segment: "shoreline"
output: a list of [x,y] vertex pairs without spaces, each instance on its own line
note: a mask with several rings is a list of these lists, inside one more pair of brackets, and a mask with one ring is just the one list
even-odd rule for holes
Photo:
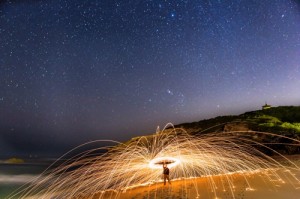
[[[284,198],[297,199],[300,194],[300,182],[293,179],[287,178],[287,174],[289,167],[285,169],[278,169],[283,181],[276,179],[276,175],[268,175],[263,171],[255,171],[247,173],[237,172],[224,175],[205,176],[186,179],[171,179],[172,185],[168,185],[164,186],[161,179],[152,183],[128,188],[122,191],[110,190],[102,191],[94,194],[94,196],[88,197],[83,195],[79,198],[93,199],[97,199],[101,196],[106,199],[107,198],[115,199],[120,198],[128,199],[133,198],[137,199],[154,198],[160,199],[171,198],[179,199],[186,198],[201,198],[205,199],[226,198],[251,198],[257,198],[261,197],[265,198],[280,199],[286,194],[289,196]],[[283,157],[279,156],[270,156],[275,160],[280,162],[284,166],[289,165],[284,157],[285,157],[300,167],[300,155],[287,155]],[[300,168],[295,171],[292,171],[295,176],[300,180]],[[294,182],[291,184],[284,184],[285,181]],[[266,177],[273,180],[266,182]],[[274,192],[281,193],[277,196]],[[5,164],[5,166],[10,166],[10,164]],[[235,186],[230,187],[230,183]],[[225,190],[220,190],[225,187]]]

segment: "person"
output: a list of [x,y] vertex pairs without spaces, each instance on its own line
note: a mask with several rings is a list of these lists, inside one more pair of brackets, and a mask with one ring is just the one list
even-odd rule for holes
[[168,183],[171,184],[169,177],[169,169],[166,164],[163,164],[163,171],[164,185],[166,185],[166,180],[168,180]]

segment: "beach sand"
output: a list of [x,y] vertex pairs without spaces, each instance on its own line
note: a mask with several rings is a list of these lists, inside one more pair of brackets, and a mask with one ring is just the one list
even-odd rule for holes
[[[161,182],[150,185],[129,189],[125,192],[120,193],[111,191],[105,193],[102,198],[140,199],[150,199],[154,198],[161,199],[188,199],[192,198],[213,199],[228,199],[232,198],[241,199],[256,199],[260,198],[285,199],[300,199],[300,183],[296,180],[287,175],[290,171],[283,169],[278,169],[276,173],[282,178],[278,180],[277,176],[273,174],[272,170],[266,171],[260,171],[250,174],[235,174],[225,175],[228,177],[220,176],[209,176],[198,178],[182,180],[174,180],[171,185],[165,185]],[[300,171],[292,173],[299,179],[300,177]],[[229,185],[227,180],[230,180],[231,186]],[[99,198],[99,195],[92,197],[95,198]]]
[[[189,179],[173,179],[171,174],[171,185],[168,184],[164,185],[161,179],[157,182],[151,184],[129,188],[125,191],[108,191],[96,193],[91,197],[86,197],[85,193],[75,198],[86,199],[168,199],[238,199],[300,199],[300,183],[298,179],[300,179],[300,170],[295,167],[300,166],[300,156],[298,155],[288,157],[294,163],[293,167],[297,169],[292,170],[287,168],[292,165],[282,157],[275,158],[282,164],[281,168],[256,171],[245,173],[233,173],[224,175],[212,176],[205,176]],[[44,198],[53,198],[52,196]],[[36,196],[32,198],[40,198]]]

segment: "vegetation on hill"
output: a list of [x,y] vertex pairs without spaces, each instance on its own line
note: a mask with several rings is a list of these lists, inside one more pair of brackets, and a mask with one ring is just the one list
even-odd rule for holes
[[[275,107],[263,110],[259,110],[245,113],[240,115],[232,116],[221,116],[214,118],[190,123],[186,123],[175,125],[175,128],[182,128],[190,134],[194,136],[212,133],[225,132],[231,133],[234,132],[239,136],[254,141],[251,143],[262,143],[253,145],[261,151],[269,155],[276,155],[277,153],[284,154],[296,154],[300,153],[300,147],[299,143],[300,139],[300,106],[281,106],[279,107]],[[140,137],[136,137],[125,143],[125,147],[132,142],[138,141]],[[145,136],[145,141],[151,139],[152,135]],[[169,133],[172,131],[168,131],[173,127],[169,127],[164,133]],[[263,144],[266,147],[262,147]]]
[[300,134],[300,107],[291,106],[287,106],[283,107],[276,107],[264,110],[250,112],[243,114],[250,123],[253,130],[264,131],[271,132],[279,134],[297,133]]
[[[196,135],[214,132],[237,131],[244,132],[242,136],[247,136],[257,142],[262,143],[272,150],[261,149],[266,153],[271,155],[274,154],[274,150],[280,153],[287,154],[291,154],[300,153],[300,148],[299,143],[292,140],[300,140],[300,106],[281,106],[279,107],[275,107],[268,109],[249,112],[236,116],[223,116],[197,122],[174,125],[178,128],[184,128],[188,133]],[[279,136],[261,134],[253,132],[266,132],[279,135]]]
[[285,134],[290,133],[296,133],[300,135],[300,106],[282,106],[278,107],[274,107],[269,109],[264,110],[260,110],[249,112],[236,116],[223,116],[197,122],[180,124],[174,127],[185,128],[190,133],[202,133],[215,131],[223,131],[226,124],[231,123],[239,123],[241,122],[249,124],[249,130],[258,131],[263,131],[275,133],[279,134],[281,133]]

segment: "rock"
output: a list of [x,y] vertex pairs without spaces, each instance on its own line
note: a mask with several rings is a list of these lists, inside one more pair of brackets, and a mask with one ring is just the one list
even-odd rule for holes
[[24,163],[24,160],[19,158],[11,158],[5,161],[4,162],[8,164],[19,164]]
[[224,129],[223,127],[223,131],[227,132],[236,131],[250,131],[248,124],[245,122],[234,122],[236,123],[231,123],[225,124]]

